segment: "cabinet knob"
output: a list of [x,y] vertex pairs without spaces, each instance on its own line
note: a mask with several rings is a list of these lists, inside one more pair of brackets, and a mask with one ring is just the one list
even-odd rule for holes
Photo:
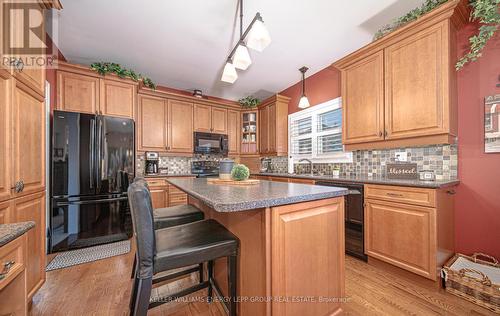
[[19,193],[23,191],[24,187],[24,183],[21,179],[20,181],[17,181],[13,187],[10,188],[13,190],[15,190],[16,193]]
[[3,264],[3,269],[0,273],[0,280],[4,279],[7,275],[9,272],[11,268],[15,263],[15,261],[8,261]]
[[383,134],[382,131],[379,131],[379,137],[382,137]]

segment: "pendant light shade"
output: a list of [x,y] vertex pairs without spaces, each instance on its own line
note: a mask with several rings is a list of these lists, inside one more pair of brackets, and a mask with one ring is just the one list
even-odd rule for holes
[[248,35],[247,46],[248,47],[257,51],[262,52],[271,42],[271,38],[269,33],[267,29],[262,20],[257,20],[253,25]]
[[302,67],[298,70],[302,73],[302,95],[299,101],[298,107],[302,109],[308,108],[310,105],[309,101],[305,93],[305,73],[308,69],[306,66]]
[[224,68],[221,80],[222,81],[229,83],[234,83],[238,77],[236,70],[234,66],[231,62],[232,61],[228,60]]
[[304,95],[300,98],[298,107],[302,109],[308,108],[310,105],[308,98]]
[[245,42],[243,42],[239,44],[237,48],[233,59],[233,63],[234,67],[241,70],[245,70],[250,66],[252,62],[247,48],[244,43]]

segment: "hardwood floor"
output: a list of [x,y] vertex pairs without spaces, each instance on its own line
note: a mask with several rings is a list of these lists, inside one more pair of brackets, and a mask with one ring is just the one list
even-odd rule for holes
[[[131,286],[130,276],[133,254],[129,254],[46,273],[47,281],[38,293],[33,297],[32,315],[127,315]],[[347,256],[346,261],[346,294],[348,298],[345,308],[345,315],[495,315],[487,310],[440,290],[423,287],[355,259]],[[187,300],[162,305],[149,311],[148,315],[189,316],[193,315],[214,316],[223,316],[215,305],[203,302],[196,302],[196,298],[205,299],[206,289],[193,294]],[[189,277],[162,286],[161,292],[172,292],[198,281],[194,273]]]

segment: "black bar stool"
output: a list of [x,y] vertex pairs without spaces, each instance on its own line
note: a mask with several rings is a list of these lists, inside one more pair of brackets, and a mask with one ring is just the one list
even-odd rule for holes
[[[159,229],[166,228],[189,223],[200,220],[204,220],[204,213],[195,207],[191,205],[180,205],[172,207],[158,208],[153,210],[154,229]],[[133,265],[132,269],[131,278],[134,278],[136,270],[137,260],[137,256],[135,256]],[[142,183],[149,189],[147,182],[144,178],[136,178],[134,181]],[[202,277],[203,270],[201,265],[200,268],[200,277]],[[184,274],[191,273],[193,269],[188,269]],[[179,273],[175,273],[177,274],[171,276],[171,278],[179,276]]]
[[[154,230],[153,212],[149,191],[144,184],[136,180],[128,189],[128,194],[137,246],[138,267],[134,282],[131,301],[131,315],[146,315],[148,309],[208,287],[208,300],[211,301],[213,287],[220,294],[219,287],[213,276],[213,260],[227,256],[228,270],[228,298],[222,300],[229,316],[236,316],[237,270],[237,254],[240,240],[219,223],[213,219],[199,221],[177,226]],[[208,280],[204,281],[202,277],[198,284],[166,297],[151,299],[152,285],[161,282],[154,276],[165,271],[197,264],[201,265],[208,261]]]

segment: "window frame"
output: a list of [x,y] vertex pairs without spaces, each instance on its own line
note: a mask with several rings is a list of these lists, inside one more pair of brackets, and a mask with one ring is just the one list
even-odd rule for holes
[[[324,113],[339,109],[342,109],[342,102],[340,97],[328,101],[288,115],[288,146],[289,150],[288,154],[289,158],[289,171],[293,169],[293,165],[301,159],[308,159],[315,163],[353,163],[353,157],[352,152],[346,152],[344,147],[344,152],[339,152],[324,154],[318,154],[318,137],[326,135],[338,134],[342,135],[342,122],[340,127],[318,132],[318,116]],[[292,136],[292,122],[306,118],[311,116],[312,132],[309,134],[305,134],[297,136]],[[294,139],[312,138],[312,154],[303,154],[301,155],[292,153]]]

